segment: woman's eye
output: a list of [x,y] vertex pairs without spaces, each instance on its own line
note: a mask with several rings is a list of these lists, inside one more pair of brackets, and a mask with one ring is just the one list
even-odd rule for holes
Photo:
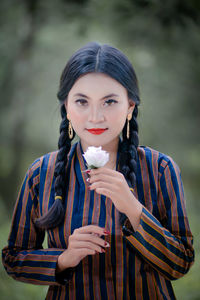
[[83,99],[78,99],[74,102],[78,103],[78,105],[83,106],[87,105],[87,100]]
[[115,104],[113,103],[117,103],[117,101],[113,99],[109,99],[105,101],[104,104],[104,105],[109,106]]

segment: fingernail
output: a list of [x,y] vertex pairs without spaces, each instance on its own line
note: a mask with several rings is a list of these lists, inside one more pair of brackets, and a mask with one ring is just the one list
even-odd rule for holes
[[90,182],[90,178],[87,178],[86,181],[89,182]]
[[102,247],[101,249],[101,253],[105,253],[105,251]]
[[107,242],[105,242],[104,245],[106,247],[110,247],[109,243]]
[[104,234],[107,235],[111,234],[110,233],[109,231],[105,230],[104,229]]
[[86,170],[86,172],[88,175],[91,171],[92,170]]

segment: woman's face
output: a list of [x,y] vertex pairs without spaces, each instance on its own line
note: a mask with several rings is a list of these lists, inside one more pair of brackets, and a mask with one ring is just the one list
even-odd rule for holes
[[88,74],[81,76],[75,83],[69,92],[67,100],[65,104],[68,117],[71,121],[73,128],[78,136],[80,137],[82,147],[85,152],[88,146],[101,146],[105,149],[112,145],[113,143],[118,144],[118,138],[124,126],[128,113],[132,113],[134,108],[134,103],[129,101],[126,89],[118,82],[112,78],[102,73],[88,73]]

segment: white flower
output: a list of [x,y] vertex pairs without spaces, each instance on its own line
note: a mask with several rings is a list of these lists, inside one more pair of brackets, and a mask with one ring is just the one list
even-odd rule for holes
[[87,150],[83,155],[87,163],[87,165],[89,169],[93,169],[97,168],[102,167],[108,162],[109,158],[109,153],[105,152],[107,151],[102,150],[102,147],[98,147],[90,146]]

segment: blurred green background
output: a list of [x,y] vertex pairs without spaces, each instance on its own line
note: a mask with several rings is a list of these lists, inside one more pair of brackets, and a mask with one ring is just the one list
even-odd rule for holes
[[[200,251],[198,215],[200,210],[199,196],[200,192],[200,141],[199,137],[200,119],[199,115],[200,109],[199,93],[200,73],[200,1],[196,0],[169,0],[165,1],[153,0],[56,0],[1,0],[0,7],[0,87],[1,91],[0,110],[0,132],[1,136],[0,151],[0,243],[1,249],[6,245],[13,208],[19,188],[26,170],[35,158],[56,149],[58,137],[60,119],[59,106],[56,96],[60,74],[71,54],[77,49],[90,41],[97,41],[110,44],[119,48],[129,57],[135,68],[139,81],[142,100],[139,115],[139,124],[140,144],[152,147],[173,157],[181,169],[185,190],[188,215],[192,231],[194,235],[194,244],[196,252],[196,262],[188,274],[183,278],[173,282],[177,298],[183,300],[187,299],[194,300],[200,299],[200,272],[199,265]],[[1,264],[0,271],[0,283],[1,299],[21,300],[26,299],[44,299],[47,287],[34,286],[17,282],[8,277]]]

